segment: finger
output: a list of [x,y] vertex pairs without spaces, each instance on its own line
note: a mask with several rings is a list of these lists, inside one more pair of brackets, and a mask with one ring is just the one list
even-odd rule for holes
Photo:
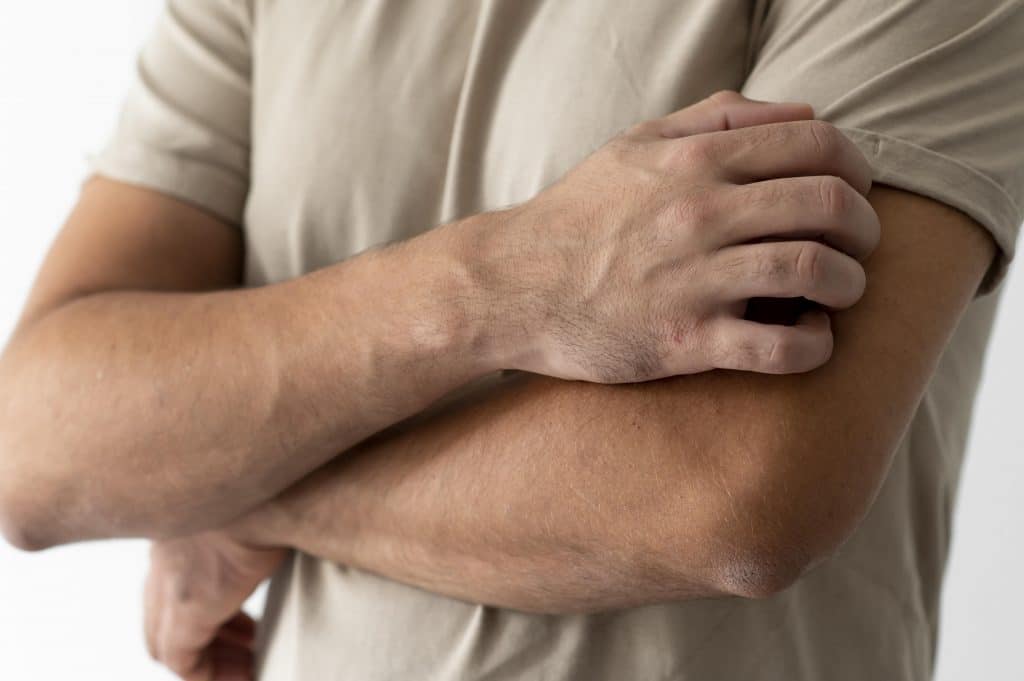
[[165,663],[170,670],[176,674],[184,681],[212,681],[214,677],[214,668],[208,649],[203,649],[195,652],[189,651],[186,657],[178,657],[176,653],[171,653]]
[[255,640],[256,626],[254,620],[244,613],[240,613],[220,627],[216,635],[217,640],[252,649]]
[[157,647],[158,625],[162,608],[161,599],[161,590],[156,583],[156,578],[151,567],[146,579],[144,588],[143,623],[146,649],[151,658],[155,660],[159,659],[159,652]]
[[731,317],[723,317],[714,324],[713,335],[715,340],[714,365],[719,368],[774,374],[802,373],[821,366],[831,357],[833,346],[830,318],[823,310],[817,308],[804,313],[793,326],[767,324]]
[[214,642],[209,649],[209,654],[212,670],[211,681],[251,681],[254,675],[255,661],[254,654],[247,648],[222,642]]
[[650,131],[665,138],[675,138],[698,134],[787,121],[813,119],[814,112],[810,104],[786,102],[766,102],[749,99],[736,92],[725,90],[716,93],[690,106],[650,122]]
[[702,151],[715,161],[727,179],[739,183],[751,182],[786,177],[832,175],[842,178],[862,194],[866,194],[871,187],[871,169],[866,159],[853,142],[832,125],[822,121],[809,120],[805,121],[784,122],[716,133],[706,136],[700,136],[678,143],[706,145]]
[[712,255],[712,281],[717,290],[717,299],[733,301],[758,297],[777,298],[794,298],[803,297],[830,308],[840,309],[850,307],[860,299],[864,292],[866,277],[862,266],[851,257],[825,245],[814,241],[780,241],[727,247]]
[[730,204],[736,208],[727,215],[729,222],[710,234],[714,247],[720,247],[769,238],[793,240],[797,239],[820,240],[858,260],[866,258],[877,246],[881,229],[877,214],[867,199],[846,182],[834,176],[819,176],[776,179],[735,186],[730,191]]
[[231,629],[239,633],[244,634],[251,638],[255,636],[257,625],[256,621],[244,611],[240,611],[221,626],[225,628]]
[[188,681],[209,681],[212,677],[212,666],[209,658],[208,649],[216,634],[216,628],[197,617],[196,610],[180,603],[173,591],[173,582],[168,581],[167,588],[165,592],[159,626],[158,645],[160,660],[172,671]]

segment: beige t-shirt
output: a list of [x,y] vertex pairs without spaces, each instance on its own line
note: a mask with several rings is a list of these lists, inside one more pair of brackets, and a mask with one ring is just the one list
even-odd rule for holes
[[[378,243],[405,238],[457,217],[526,200],[628,124],[670,112],[722,88],[738,89],[755,98],[809,101],[821,117],[840,125],[870,159],[876,180],[938,199],[967,213],[992,233],[1001,250],[984,288],[999,283],[1024,214],[1024,4],[1018,0],[631,0],[173,0],[140,58],[137,80],[111,143],[94,159],[97,172],[188,200],[240,225],[245,231],[248,285],[279,281],[343,259]],[[594,681],[735,680],[918,680],[930,677],[937,634],[937,608],[953,504],[975,389],[997,295],[975,299],[947,349],[867,519],[837,554],[785,592],[763,601],[730,598],[671,603],[589,616],[536,616],[460,602],[300,554],[275,578],[271,592],[261,678],[272,681],[584,679]]]

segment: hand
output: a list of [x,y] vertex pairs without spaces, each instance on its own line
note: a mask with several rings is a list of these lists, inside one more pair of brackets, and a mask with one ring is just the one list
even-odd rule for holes
[[253,678],[255,622],[240,609],[258,585],[275,571],[287,554],[287,550],[255,548],[238,541],[226,532],[215,531],[184,538],[154,542],[151,552],[151,563],[145,590],[145,631],[147,646],[152,656],[186,681],[239,681]]
[[[494,286],[527,315],[528,340],[519,369],[565,378],[611,383],[641,381],[719,368],[775,373],[806,372],[828,361],[833,346],[828,310],[853,306],[865,289],[865,273],[860,263],[877,245],[881,226],[865,196],[871,185],[870,166],[857,148],[830,124],[813,120],[809,105],[756,102],[725,91],[664,118],[642,123],[618,136],[532,200],[509,210],[505,228],[490,230],[482,252],[495,255]],[[792,325],[766,324],[743,318],[749,298],[802,298],[818,303]]]

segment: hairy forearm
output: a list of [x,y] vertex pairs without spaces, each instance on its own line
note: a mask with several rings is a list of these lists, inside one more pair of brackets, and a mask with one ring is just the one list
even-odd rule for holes
[[47,499],[46,506],[33,501],[48,543],[93,537],[180,532],[219,523],[277,492],[353,444],[430,404],[436,398],[492,368],[497,349],[488,345],[484,296],[466,267],[459,223],[412,240],[373,251],[295,280],[255,289],[194,293],[112,291],[86,295],[59,306],[23,325],[0,360],[0,433],[3,449],[0,477],[15,487],[6,494]]
[[[864,288],[863,259],[877,241],[877,218],[862,194],[870,187],[870,169],[853,144],[830,125],[810,120],[809,106],[749,102],[736,93],[721,94],[622,133],[536,196],[474,230],[482,215],[296,280],[250,292],[180,293],[229,287],[242,246],[236,230],[177,200],[109,183],[93,184],[47,258],[28,306],[28,316],[0,366],[8,399],[0,403],[0,439],[8,483],[0,483],[0,520],[24,516],[25,505],[88,529],[63,533],[70,538],[209,526],[280,488],[370,434],[416,412],[450,389],[498,366],[568,379],[614,383],[650,380],[722,367],[776,373],[805,371],[826,361],[832,345],[826,314],[812,310],[793,327],[761,325],[740,319],[742,300],[757,295],[800,296],[841,309],[856,303]],[[781,244],[775,236],[780,224],[791,230]],[[827,173],[827,177],[792,178],[793,173]],[[458,258],[438,243],[456,241]],[[745,180],[780,176],[775,184]],[[467,243],[451,235],[474,233]]]
[[[684,455],[704,449],[700,431],[687,435],[683,418],[675,432],[660,427],[657,401],[637,401],[638,390],[656,392],[659,385],[606,387],[521,374],[369,440],[244,519],[235,530],[252,543],[292,546],[309,553],[458,598],[526,610],[577,611],[716,593],[716,566],[706,562],[713,552],[697,538],[708,535],[725,509],[704,503],[709,497],[695,476],[686,475]],[[678,513],[686,513],[691,532],[676,535]],[[684,564],[687,580],[678,579]]]
[[[244,519],[237,531],[254,543],[291,545],[309,553],[458,598],[521,609],[554,612],[601,609],[721,593],[757,595],[779,590],[841,543],[866,512],[888,468],[894,450],[943,347],[984,268],[992,245],[961,216],[919,199],[904,204],[890,190],[875,197],[880,213],[894,226],[870,264],[874,285],[855,309],[833,316],[837,347],[830,363],[810,374],[782,377],[720,371],[631,386],[600,386],[522,375],[458,404],[373,438]],[[957,249],[929,237],[943,229]]]
[[[819,449],[817,438],[797,452],[774,428],[786,418],[783,389],[771,387],[771,378],[721,371],[636,386],[597,386],[522,374],[466,402],[376,437],[313,475],[244,520],[239,529],[247,540],[260,545],[283,545],[464,600],[539,612],[590,611],[738,592],[768,593],[792,581],[810,562],[803,555],[781,556],[775,549],[794,535],[793,551],[815,550],[813,527],[782,527],[828,505],[829,486],[816,490],[811,477],[827,468],[822,460],[840,452]],[[858,467],[865,479],[849,481],[856,490],[871,490],[889,462],[864,442],[865,455]],[[808,504],[788,509],[774,493],[784,484]],[[768,474],[766,467],[781,465],[804,471],[788,480]]]

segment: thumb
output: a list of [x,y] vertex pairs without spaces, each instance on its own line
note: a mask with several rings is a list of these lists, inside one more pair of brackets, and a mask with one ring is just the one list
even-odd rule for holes
[[715,93],[697,103],[651,122],[653,130],[662,137],[675,138],[710,132],[715,132],[766,124],[814,119],[814,111],[810,104],[787,102],[766,102],[749,99],[734,91],[723,90]]

